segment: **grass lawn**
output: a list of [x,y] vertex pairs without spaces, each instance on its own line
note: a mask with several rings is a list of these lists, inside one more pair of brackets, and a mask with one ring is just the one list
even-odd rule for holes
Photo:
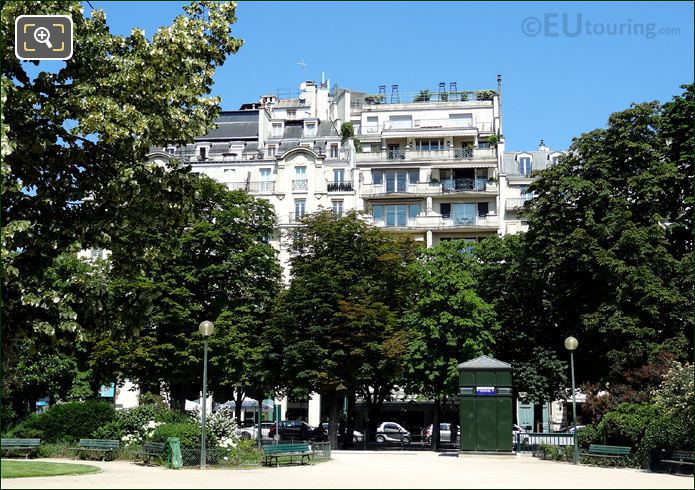
[[0,463],[0,477],[5,478],[38,477],[64,475],[72,475],[92,473],[101,471],[98,467],[94,466],[81,464],[59,463],[35,461],[26,461],[2,460]]

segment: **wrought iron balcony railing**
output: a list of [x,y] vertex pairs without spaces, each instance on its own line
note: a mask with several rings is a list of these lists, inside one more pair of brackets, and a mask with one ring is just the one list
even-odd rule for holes
[[327,192],[349,192],[353,191],[353,187],[352,182],[348,181],[335,181],[333,182],[328,182],[327,187]]

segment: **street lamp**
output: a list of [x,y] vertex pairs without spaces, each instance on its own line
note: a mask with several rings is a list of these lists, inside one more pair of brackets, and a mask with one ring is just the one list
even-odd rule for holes
[[574,453],[573,460],[574,464],[578,464],[579,462],[578,444],[577,433],[576,408],[576,401],[575,378],[574,369],[573,352],[578,348],[578,340],[571,336],[565,339],[564,344],[566,349],[570,351],[571,365],[572,393],[573,419],[573,423],[574,431],[573,435],[574,449]]
[[202,426],[201,437],[200,469],[203,470],[206,466],[206,409],[207,387],[207,370],[208,348],[208,338],[214,333],[214,326],[212,322],[208,321],[204,321],[199,324],[198,330],[204,339],[204,359],[203,380],[201,425]]

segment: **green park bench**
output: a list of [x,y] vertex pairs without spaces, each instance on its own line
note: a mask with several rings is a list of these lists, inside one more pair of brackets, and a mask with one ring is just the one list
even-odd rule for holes
[[21,452],[25,452],[25,457],[28,458],[29,454],[35,451],[37,451],[40,445],[40,439],[36,438],[2,438],[0,441],[0,448],[8,453],[16,451]]
[[627,458],[631,455],[632,447],[616,446],[592,444],[589,448],[588,452],[581,453],[582,456],[602,458],[615,458],[622,459]]
[[145,464],[148,464],[152,458],[156,459],[160,459],[163,455],[166,447],[164,443],[146,442],[135,454],[135,458],[134,463],[141,457]]
[[693,451],[678,450],[674,450],[667,459],[661,459],[660,462],[668,465],[670,471],[674,471],[681,472],[682,466],[689,466],[692,472],[694,463],[693,458]]
[[313,452],[309,443],[293,443],[291,444],[274,444],[262,446],[264,464],[271,465],[274,458],[277,466],[279,466],[279,457],[290,457],[290,463],[293,457],[299,457],[302,464],[303,464],[305,457],[309,463],[313,454]]
[[99,452],[103,453],[102,460],[104,460],[107,454],[113,454],[114,450],[119,449],[120,443],[118,440],[97,439],[79,439],[78,447],[70,448],[77,451],[76,459],[78,459],[82,452]]

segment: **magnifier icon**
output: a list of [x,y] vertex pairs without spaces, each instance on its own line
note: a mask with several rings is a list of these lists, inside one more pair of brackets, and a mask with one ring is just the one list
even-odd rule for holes
[[45,44],[50,49],[52,49],[52,44],[50,41],[50,32],[47,28],[43,27],[38,27],[34,32],[33,36],[36,42]]

